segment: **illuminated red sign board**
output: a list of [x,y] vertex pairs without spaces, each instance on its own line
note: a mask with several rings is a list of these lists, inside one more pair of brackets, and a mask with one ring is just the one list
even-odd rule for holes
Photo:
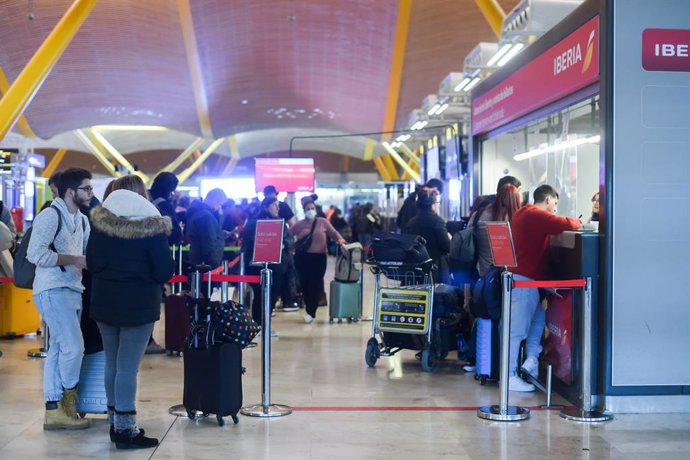
[[489,242],[493,260],[493,265],[498,266],[513,267],[517,266],[517,261],[510,226],[508,222],[487,222],[487,231],[489,238]]
[[257,192],[263,191],[264,187],[268,185],[274,185],[278,192],[314,192],[314,187],[315,173],[314,160],[311,158],[257,158],[255,161],[255,183]]
[[667,71],[690,72],[690,30],[674,29],[645,29],[642,35],[642,65],[645,70],[650,71]]
[[596,16],[555,45],[488,91],[472,101],[472,135],[480,135],[499,127],[522,116],[594,83],[599,80],[599,17]]

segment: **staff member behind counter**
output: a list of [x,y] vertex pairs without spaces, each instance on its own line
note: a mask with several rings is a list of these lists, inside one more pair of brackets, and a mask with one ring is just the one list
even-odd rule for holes
[[[556,235],[566,231],[579,229],[582,224],[579,219],[555,215],[559,197],[558,191],[548,185],[541,185],[534,192],[534,204],[520,208],[513,217],[511,225],[518,265],[513,270],[515,280],[545,280],[548,275],[547,268],[549,247],[551,235]],[[510,351],[509,357],[510,367],[509,390],[526,392],[535,390],[535,386],[523,380],[517,375],[517,359],[520,342],[526,338],[526,360],[521,366],[523,371],[535,376],[538,369],[538,357],[542,350],[541,339],[545,324],[545,313],[540,303],[540,296],[538,288],[520,288],[512,291],[511,304]]]

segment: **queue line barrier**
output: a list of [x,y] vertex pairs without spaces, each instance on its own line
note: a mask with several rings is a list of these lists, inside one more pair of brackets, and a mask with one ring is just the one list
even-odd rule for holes
[[592,313],[591,309],[592,287],[592,281],[590,277],[580,279],[562,280],[514,280],[513,274],[507,270],[502,275],[502,317],[501,340],[501,362],[499,388],[499,405],[484,406],[478,409],[477,414],[479,418],[495,421],[517,421],[529,418],[529,409],[522,407],[509,405],[509,388],[508,384],[510,363],[509,349],[510,338],[511,298],[513,288],[582,289],[581,319],[582,345],[580,375],[580,382],[582,397],[581,407],[575,406],[562,409],[560,414],[563,419],[581,422],[598,422],[611,420],[613,416],[592,406],[591,379],[592,362],[591,358],[592,344]]

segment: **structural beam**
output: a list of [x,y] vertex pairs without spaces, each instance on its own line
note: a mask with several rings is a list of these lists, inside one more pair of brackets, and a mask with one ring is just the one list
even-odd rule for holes
[[55,171],[64,157],[67,152],[67,149],[58,149],[54,155],[51,159],[48,165],[44,169],[42,173],[42,177],[49,178]]
[[156,176],[162,172],[175,172],[179,166],[197,150],[204,142],[204,138],[197,138],[174,160],[160,171],[156,175]]
[[377,157],[372,160],[376,167],[380,175],[384,181],[390,181],[392,180],[389,175],[388,171],[387,171],[385,166],[382,161],[381,157]]
[[[384,120],[382,131],[394,131],[397,114],[398,103],[404,65],[405,55],[412,5],[412,0],[398,0],[398,10],[396,28],[393,49],[391,54],[390,73]],[[384,139],[385,141],[391,136],[387,135]]]
[[[24,115],[21,115],[17,122],[17,126],[24,135],[28,137],[37,137],[33,131],[29,125]],[[2,95],[6,94],[10,87],[9,82],[2,68],[0,66],[0,92]]]
[[178,0],[177,5],[185,48],[195,102],[196,109],[202,136],[209,139],[214,139],[208,109],[208,103],[195,34],[193,19],[189,0]]
[[390,180],[395,181],[399,180],[399,177],[398,172],[393,161],[389,155],[384,155],[381,157],[384,165],[389,174]]
[[364,149],[363,158],[364,161],[368,161],[372,160],[374,151],[376,143],[373,139],[367,138],[365,140],[365,145]]
[[416,170],[420,169],[419,168],[420,161],[418,156],[408,147],[403,143],[400,144],[400,149],[408,158],[409,159],[408,164],[412,163],[417,166]]
[[120,177],[123,175],[114,169],[115,168],[84,131],[79,129],[74,131],[74,133],[91,152],[105,168],[113,177]]
[[101,134],[90,128],[85,131],[96,141],[95,143],[99,144],[122,166],[134,174],[140,177],[145,183],[149,183],[149,178],[142,171],[136,171],[132,164]]
[[205,161],[221,144],[226,138],[221,138],[216,140],[206,149],[201,156],[195,160],[193,164],[178,175],[178,179],[180,185],[188,179]]
[[237,142],[237,139],[235,135],[232,135],[227,137],[228,144],[230,153],[230,158],[226,165],[221,173],[221,177],[222,176],[230,175],[232,171],[237,164],[240,158],[240,154]]
[[221,177],[224,177],[230,175],[237,164],[239,160],[239,158],[237,158],[231,157],[221,173]]
[[17,121],[40,87],[93,8],[97,0],[75,0],[68,10],[35,53],[13,83],[0,101],[0,139],[1,141]]
[[412,169],[399,154],[396,150],[391,147],[387,142],[381,143],[390,155],[386,158],[391,158],[402,167],[404,171],[408,173],[411,178],[418,182],[421,180],[420,174]]
[[498,39],[501,39],[502,24],[506,14],[500,5],[497,0],[474,0],[491,28]]

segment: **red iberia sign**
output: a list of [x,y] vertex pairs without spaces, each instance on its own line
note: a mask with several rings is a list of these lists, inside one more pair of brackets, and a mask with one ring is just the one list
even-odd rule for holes
[[263,264],[267,263],[272,264],[281,262],[282,245],[284,222],[281,218],[276,220],[258,220],[256,223],[256,229],[254,245],[254,250],[252,264]]
[[552,47],[488,91],[472,100],[472,135],[479,135],[490,131],[598,81],[599,77],[599,16],[596,16]]
[[674,29],[645,29],[642,35],[642,65],[645,70],[650,71],[669,71],[690,72],[690,30]]
[[517,266],[517,261],[515,253],[511,230],[509,222],[487,222],[487,229],[494,266],[498,266],[513,267]]

